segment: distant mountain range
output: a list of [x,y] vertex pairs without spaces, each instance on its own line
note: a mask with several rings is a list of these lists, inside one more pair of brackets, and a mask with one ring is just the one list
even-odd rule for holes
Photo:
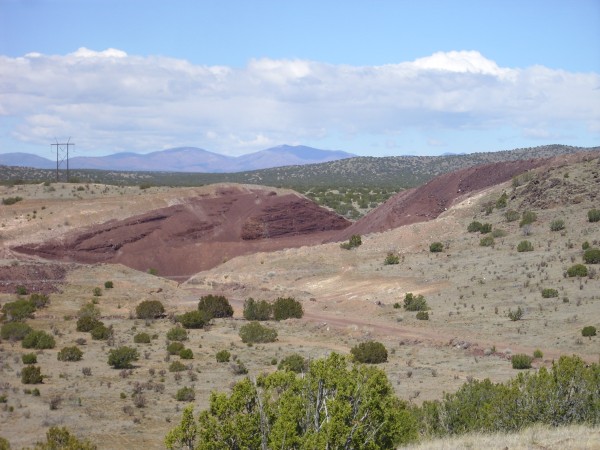
[[[296,146],[282,145],[257,152],[236,157],[222,155],[198,148],[190,147],[182,147],[142,154],[127,152],[98,157],[90,157],[78,156],[69,159],[69,169],[91,169],[129,171],[149,171],[211,173],[231,173],[278,167],[321,163],[356,157],[356,155],[342,151],[323,150],[304,146]],[[56,162],[36,155],[25,153],[7,153],[0,155],[0,165],[28,167],[39,169],[49,169],[56,168]]]

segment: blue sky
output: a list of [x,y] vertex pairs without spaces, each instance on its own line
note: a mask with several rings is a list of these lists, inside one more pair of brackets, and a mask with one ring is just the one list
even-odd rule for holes
[[95,155],[126,151],[145,152],[178,146],[196,146],[223,154],[238,155],[281,144],[301,144],[374,156],[486,151],[559,143],[584,146],[600,145],[600,0],[490,1],[291,1],[0,0],[0,152],[26,151],[50,157],[52,140],[72,137],[77,155]]

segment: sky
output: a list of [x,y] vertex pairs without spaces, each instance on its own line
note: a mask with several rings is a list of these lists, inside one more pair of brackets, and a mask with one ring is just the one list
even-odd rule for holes
[[71,139],[74,156],[95,156],[127,151],[141,153],[183,146],[197,147],[234,157],[283,144],[342,150],[364,156],[421,155],[502,150],[558,143],[586,147],[600,145],[600,0],[285,0],[0,0],[0,153],[27,152],[52,159],[52,143]]

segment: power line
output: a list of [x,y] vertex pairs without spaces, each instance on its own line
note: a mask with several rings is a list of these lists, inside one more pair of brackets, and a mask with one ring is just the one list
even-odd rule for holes
[[[59,169],[62,163],[66,160],[66,180],[68,183],[70,178],[69,175],[69,147],[76,145],[70,142],[71,137],[70,136],[66,143],[59,143],[57,139],[55,144],[51,144],[51,148],[52,147],[56,146],[56,181],[59,182]],[[66,146],[66,155],[65,150],[62,146]]]

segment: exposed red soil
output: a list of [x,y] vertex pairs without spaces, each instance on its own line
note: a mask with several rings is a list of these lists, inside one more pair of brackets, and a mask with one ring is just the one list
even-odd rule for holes
[[384,231],[405,225],[434,219],[451,206],[459,198],[463,198],[467,195],[509,180],[513,177],[526,171],[541,166],[549,160],[545,159],[532,159],[528,160],[505,162],[477,166],[439,176],[422,186],[401,192],[391,198],[384,204],[370,212],[338,235],[339,240],[343,240],[354,234],[365,234]]
[[335,233],[349,226],[350,222],[332,212],[320,207],[304,197],[292,194],[280,195],[265,189],[251,189],[236,186],[219,188],[214,195],[205,195],[190,199],[184,203],[153,211],[121,221],[112,221],[68,234],[61,239],[38,244],[29,244],[13,247],[16,252],[50,259],[86,263],[120,263],[139,270],[155,269],[159,275],[172,278],[186,279],[197,272],[211,268],[235,256],[263,251],[271,251],[320,243],[333,237]]
[[0,266],[0,293],[15,293],[18,285],[25,287],[28,293],[43,293],[47,294],[59,291],[70,268],[68,265],[30,262],[18,262],[5,266]]

